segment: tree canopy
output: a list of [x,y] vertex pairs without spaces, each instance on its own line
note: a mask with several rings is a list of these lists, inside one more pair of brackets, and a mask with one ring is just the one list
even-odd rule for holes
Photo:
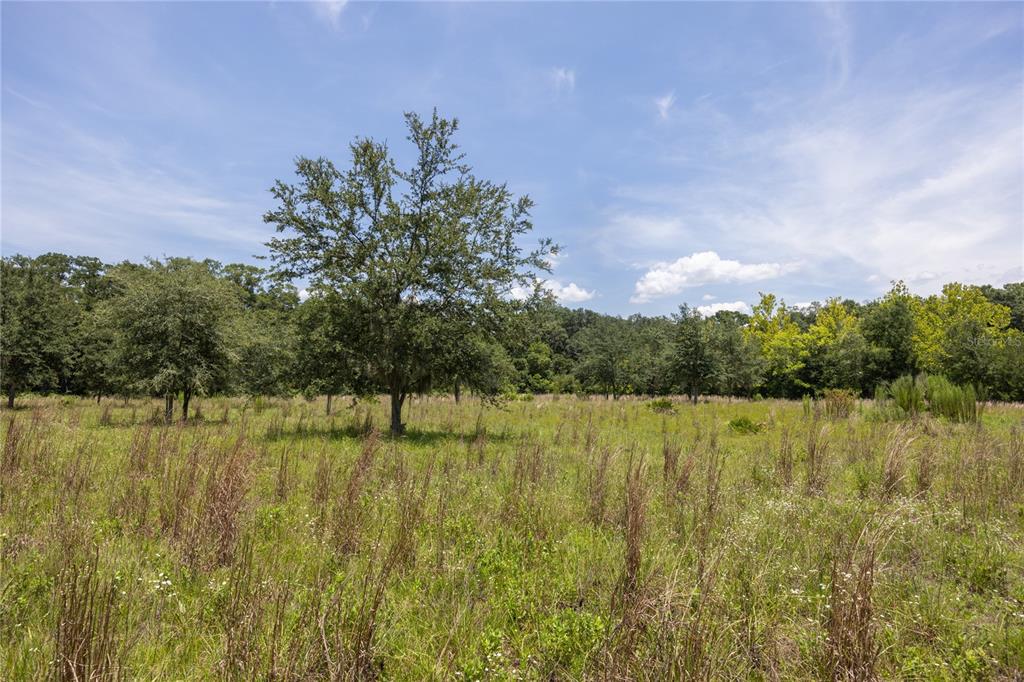
[[428,121],[413,113],[406,114],[408,137],[414,148],[414,161],[408,169],[399,169],[386,144],[362,137],[351,144],[349,166],[342,170],[326,158],[296,160],[296,184],[278,181],[272,191],[279,205],[264,216],[283,236],[268,243],[280,274],[308,277],[316,287],[333,292],[343,324],[338,331],[351,363],[350,372],[387,387],[392,406],[391,431],[402,433],[401,408],[409,393],[461,375],[468,380],[475,375],[464,365],[476,343],[499,340],[511,314],[521,306],[512,295],[516,289],[538,290],[535,272],[546,268],[550,242],[542,241],[538,249],[524,253],[519,240],[532,229],[529,197],[514,197],[506,185],[475,178],[455,142],[458,120],[441,118],[435,111]]

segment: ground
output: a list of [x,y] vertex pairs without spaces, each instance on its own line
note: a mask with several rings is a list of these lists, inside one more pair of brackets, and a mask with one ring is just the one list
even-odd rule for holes
[[986,406],[979,426],[929,418],[890,422],[866,400],[841,417],[819,405],[780,401],[700,403],[539,397],[492,406],[440,397],[414,400],[407,414],[408,434],[396,440],[375,431],[387,425],[387,403],[334,400],[335,414],[326,416],[325,401],[205,398],[189,423],[163,426],[160,401],[25,397],[21,409],[4,412],[0,497],[0,678],[265,679],[1022,679],[1024,654],[1024,407]]

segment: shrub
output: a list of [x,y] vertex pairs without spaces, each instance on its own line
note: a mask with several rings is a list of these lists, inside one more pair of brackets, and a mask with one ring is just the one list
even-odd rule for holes
[[915,416],[923,411],[925,407],[925,399],[921,381],[916,381],[911,375],[905,375],[893,381],[887,388],[886,392],[904,414],[911,416]]
[[764,427],[763,423],[752,421],[748,416],[742,416],[733,419],[728,422],[728,426],[731,431],[740,434],[753,434],[760,433]]
[[856,403],[857,396],[852,390],[846,389],[825,389],[824,394],[825,414],[830,419],[845,419],[850,415]]
[[676,411],[674,403],[668,398],[659,398],[647,402],[646,404],[647,408],[657,413],[664,414],[675,414]]
[[579,393],[582,389],[577,377],[569,374],[555,376],[552,380],[552,392],[556,394],[562,394],[569,395]]
[[929,376],[927,380],[926,398],[929,410],[937,416],[941,416],[955,422],[974,422],[978,421],[979,411],[977,405],[977,396],[973,386],[958,386],[940,376]]

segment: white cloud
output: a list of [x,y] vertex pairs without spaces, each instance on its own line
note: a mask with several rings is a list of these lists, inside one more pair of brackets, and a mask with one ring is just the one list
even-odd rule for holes
[[745,264],[735,260],[723,259],[714,251],[705,251],[682,257],[673,262],[660,262],[651,267],[635,285],[634,295],[630,299],[632,303],[644,303],[654,299],[678,293],[686,287],[699,286],[711,283],[742,283],[758,281],[778,277],[795,269],[795,264],[763,263]]
[[671,144],[666,145],[665,161],[678,164],[685,177],[675,182],[615,188],[608,222],[598,234],[597,248],[611,260],[647,264],[663,255],[665,244],[687,242],[706,249],[747,251],[755,244],[765,260],[798,259],[839,286],[851,286],[873,274],[872,289],[881,291],[891,279],[918,280],[920,293],[930,293],[949,281],[997,283],[1024,277],[1024,141],[1019,76],[961,88],[925,89],[831,97],[829,104],[808,101],[804,108],[791,103],[795,116],[785,115],[777,124],[758,132],[740,132],[725,125],[718,137],[728,149],[714,149],[707,170],[695,179],[685,162],[671,161]]
[[573,69],[562,67],[558,67],[550,70],[549,75],[552,84],[556,91],[561,92],[572,92],[575,87],[575,73]]
[[559,301],[565,303],[577,303],[587,301],[593,298],[596,292],[592,290],[587,290],[572,282],[565,285],[553,280],[548,280],[545,285]]
[[[1019,18],[1003,14],[975,25],[945,23],[930,32],[910,34],[879,51],[861,52],[855,42],[855,24],[839,6],[820,8],[822,83],[750,91],[745,108],[742,99],[702,101],[699,117],[667,96],[659,99],[658,113],[670,114],[674,125],[650,128],[643,139],[651,146],[638,152],[658,171],[611,189],[603,225],[596,231],[595,248],[611,263],[643,265],[665,260],[665,245],[687,244],[688,250],[757,255],[756,262],[800,261],[804,272],[834,287],[834,293],[858,296],[883,292],[890,280],[903,279],[921,293],[932,293],[948,281],[1000,283],[1024,278],[1024,106],[1021,69],[994,61],[967,80],[954,78],[961,56],[974,60],[989,49],[983,43],[1020,28]],[[934,54],[937,61],[920,62],[923,54]],[[803,292],[802,282],[785,288]]]
[[326,23],[333,29],[339,28],[341,16],[349,0],[317,0],[310,3],[310,7],[314,13],[318,18]]
[[696,309],[699,314],[704,317],[710,317],[721,311],[731,311],[749,314],[753,311],[748,304],[742,301],[736,301],[734,302],[724,302],[698,306]]
[[676,100],[674,92],[670,92],[662,96],[655,98],[654,102],[660,119],[667,120],[674,104]]
[[705,294],[701,297],[703,301],[711,301],[716,299],[717,298],[715,295],[709,294]]
[[[573,282],[563,284],[556,280],[550,279],[542,282],[541,288],[551,293],[560,303],[578,303],[590,300],[596,295],[596,291],[585,289]],[[511,291],[512,298],[520,300],[526,299],[533,293],[531,289],[519,286],[514,286]]]

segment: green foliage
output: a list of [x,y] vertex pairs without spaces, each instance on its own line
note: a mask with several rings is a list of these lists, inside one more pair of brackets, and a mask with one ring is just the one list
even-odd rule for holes
[[713,348],[713,342],[710,324],[702,318],[696,310],[682,305],[676,317],[676,334],[672,364],[673,376],[680,386],[690,397],[692,401],[696,402],[701,393],[711,385],[719,360]]
[[37,261],[22,256],[4,257],[0,266],[0,328],[2,335],[0,342],[0,384],[8,399],[8,407],[13,407],[15,395],[32,389],[53,390],[59,388],[58,379],[71,352],[72,327],[77,310],[71,305],[61,288],[60,281]]
[[893,283],[892,289],[882,298],[866,306],[861,322],[861,329],[869,347],[865,370],[865,383],[870,386],[893,380],[907,374],[914,375],[917,371],[917,359],[913,346],[913,337],[915,322],[915,300],[904,283],[900,281]]
[[600,317],[592,326],[588,326],[576,336],[575,341],[580,360],[577,369],[577,376],[585,389],[617,398],[626,391],[631,382],[631,368],[630,361],[633,339],[633,329],[628,321],[613,317]]
[[[973,386],[977,394],[1000,400],[1024,400],[1024,332],[1003,323],[1021,287],[1010,283],[1002,291],[951,284],[941,296],[918,299],[900,282],[882,299],[862,305],[836,299],[794,310],[765,294],[752,315],[722,311],[705,320],[685,305],[675,318],[634,316],[624,319],[581,309],[569,310],[542,296],[521,303],[498,295],[489,317],[474,305],[453,318],[421,297],[384,309],[409,334],[389,337],[405,358],[398,371],[409,369],[406,391],[469,393],[495,398],[508,392],[658,396],[680,392],[748,397],[796,397],[840,388],[865,396],[874,385],[886,388],[869,412],[869,419],[899,419],[927,408],[902,377],[911,375],[928,357],[954,385]],[[254,395],[325,395],[391,393],[392,373],[380,355],[370,363],[363,341],[385,332],[362,303],[353,304],[328,277],[309,283],[303,299],[286,277],[287,266],[275,274],[254,266],[205,260],[195,266],[208,272],[215,289],[234,298],[226,337],[227,371],[208,377],[204,391]],[[155,384],[139,381],[138,371],[121,358],[117,298],[125,294],[129,277],[153,270],[152,264],[107,266],[94,258],[47,254],[34,259],[17,256],[5,258],[0,308],[2,380],[4,392],[57,392],[90,397],[156,393]],[[26,288],[27,277],[39,285]]]
[[954,422],[978,422],[980,411],[978,406],[976,392],[973,386],[957,386],[944,377],[932,375],[927,377],[925,395],[930,412]]
[[887,395],[891,398],[902,413],[911,416],[916,416],[925,410],[925,393],[922,382],[909,375],[904,375],[895,380],[888,386]]
[[657,398],[659,399],[650,400],[645,404],[648,409],[659,414],[675,414],[676,410],[675,405],[672,400],[665,398]]
[[[936,375],[921,375],[916,378],[906,374],[887,385],[879,386],[876,392],[876,404],[888,418],[920,415],[926,409],[934,415],[955,422],[976,422],[981,417],[976,390],[971,386],[958,386],[944,377]],[[890,411],[887,404],[890,400],[895,414]]]
[[183,399],[183,417],[187,417],[188,403],[193,395],[212,392],[225,388],[233,356],[232,332],[240,307],[234,291],[225,281],[215,277],[207,264],[184,259],[170,259],[165,262],[151,261],[147,267],[120,267],[112,272],[118,293],[103,304],[102,311],[114,332],[118,367],[130,388],[143,393],[167,396],[165,419],[169,419],[173,397],[180,393]]
[[808,339],[793,319],[789,309],[772,294],[761,294],[761,300],[753,309],[753,314],[744,332],[747,338],[757,343],[764,359],[766,387],[775,395],[791,397],[802,395],[809,386],[802,376],[809,355]]
[[579,678],[585,669],[590,655],[595,652],[602,639],[606,635],[608,624],[600,614],[582,612],[572,609],[566,608],[553,613],[540,624],[537,644],[541,665],[549,677],[562,677]]
[[[377,385],[386,386],[392,402],[391,431],[402,432],[401,410],[409,393],[428,389],[437,380],[475,380],[473,354],[465,352],[467,342],[496,342],[506,330],[511,313],[522,307],[511,297],[515,290],[531,289],[535,301],[542,290],[533,272],[546,269],[551,243],[544,240],[536,251],[523,253],[518,242],[533,228],[528,214],[533,204],[528,197],[514,198],[507,186],[474,178],[454,140],[459,122],[439,117],[435,112],[429,121],[408,113],[406,121],[416,160],[408,170],[400,170],[385,144],[361,137],[350,144],[350,169],[342,170],[326,159],[299,158],[296,163],[297,185],[278,181],[271,191],[280,205],[266,214],[264,219],[285,235],[268,243],[281,275],[310,277],[314,285],[335,291],[344,323],[337,342],[351,357],[352,372],[363,372]],[[489,388],[496,382],[481,382],[480,389]]]
[[744,415],[731,419],[728,423],[729,429],[735,433],[748,435],[760,433],[764,428],[764,423],[756,422]]

